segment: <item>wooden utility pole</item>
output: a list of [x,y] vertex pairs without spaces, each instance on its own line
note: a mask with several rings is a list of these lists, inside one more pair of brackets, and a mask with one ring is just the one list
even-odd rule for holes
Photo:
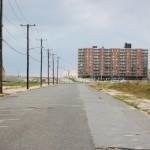
[[27,89],[29,89],[29,62],[30,64],[29,60],[30,54],[29,56],[29,51],[30,47],[29,42],[30,41],[29,38],[29,31],[30,27],[35,26],[35,23],[34,25],[26,24],[28,25],[23,25],[21,24],[22,27],[27,27]]
[[0,94],[4,93],[3,92],[3,0],[0,0]]
[[42,88],[42,79],[43,65],[43,39],[41,37],[41,61],[40,74],[40,85]]
[[42,78],[44,77],[42,77],[43,71],[43,41],[44,41],[48,40],[46,39],[40,38],[42,39],[37,39],[40,41],[41,53],[40,51],[41,55],[40,66],[40,86],[42,87],[43,82]]
[[53,86],[55,83],[55,57],[54,59],[55,54],[52,54],[52,68],[53,78],[52,76],[53,80]]
[[50,50],[48,49],[48,86],[50,83],[50,79],[49,78],[50,78],[49,74],[50,66],[50,59],[49,61],[50,57]]
[[59,61],[60,57],[57,57],[57,81],[56,79],[57,83],[56,81],[57,85],[59,82]]

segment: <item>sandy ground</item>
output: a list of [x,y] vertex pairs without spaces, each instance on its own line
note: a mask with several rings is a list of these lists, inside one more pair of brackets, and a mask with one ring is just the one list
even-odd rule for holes
[[128,98],[121,101],[127,102],[127,103],[132,105],[133,106],[137,106],[135,107],[143,111],[148,113],[150,116],[150,100],[148,99],[142,99],[138,98],[133,95],[123,92],[115,90],[108,89],[110,90],[102,90],[103,92],[108,94],[112,96],[128,96],[126,97]]
[[[0,96],[2,96],[14,94],[20,92],[22,92],[27,91],[26,87],[15,86],[11,87],[13,86],[7,86],[3,87],[3,91],[5,93]],[[34,86],[30,87],[30,90],[32,90],[40,88],[40,86]],[[47,87],[48,85],[47,84],[43,84],[43,87]]]

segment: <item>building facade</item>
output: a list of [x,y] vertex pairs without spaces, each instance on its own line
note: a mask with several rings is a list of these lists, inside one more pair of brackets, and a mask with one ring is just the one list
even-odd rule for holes
[[99,48],[93,47],[95,48],[83,48],[78,50],[78,77],[81,78],[92,78],[100,80],[122,79],[142,79],[147,78],[148,74],[148,50],[146,49],[141,49],[123,48],[125,49],[115,48],[107,49],[103,48]]

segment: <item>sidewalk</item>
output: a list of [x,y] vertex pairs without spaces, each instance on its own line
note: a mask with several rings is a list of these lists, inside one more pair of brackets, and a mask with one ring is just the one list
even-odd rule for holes
[[110,96],[101,92],[97,92],[96,90],[89,88],[83,85],[79,85],[80,95],[84,103],[88,119],[88,123],[94,140],[94,143],[97,149],[103,147],[116,147],[123,148],[144,149],[150,149],[150,141],[149,143],[150,135],[150,117],[146,115],[140,111],[132,108],[130,107],[124,103],[114,99]]

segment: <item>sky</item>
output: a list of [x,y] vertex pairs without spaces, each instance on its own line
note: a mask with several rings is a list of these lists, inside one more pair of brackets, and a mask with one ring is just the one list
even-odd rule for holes
[[79,48],[91,47],[95,45],[99,47],[112,48],[123,48],[125,42],[132,43],[132,48],[143,48],[150,49],[150,0],[4,0],[4,59],[4,65],[7,75],[26,75],[26,56],[15,52],[12,47],[18,51],[26,54],[26,27],[20,27],[20,24],[36,24],[36,27],[30,27],[30,48],[37,48],[30,50],[30,55],[38,60],[37,62],[31,58],[30,61],[30,74],[38,76],[40,71],[40,64],[38,61],[40,60],[40,42],[38,39],[42,38],[47,40],[43,42],[44,49],[43,64],[43,73],[46,77],[47,71],[47,49],[53,49],[53,53],[54,53],[61,57],[60,62],[60,72],[63,73],[68,71],[72,72],[76,72],[77,68],[77,53]]

